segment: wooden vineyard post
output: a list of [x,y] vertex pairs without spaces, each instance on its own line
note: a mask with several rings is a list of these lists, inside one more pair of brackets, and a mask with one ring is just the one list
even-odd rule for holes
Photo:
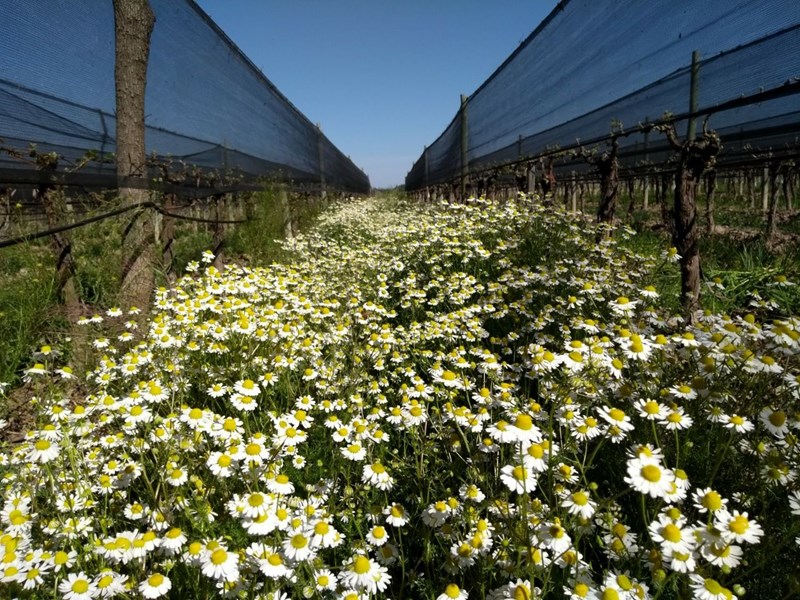
[[716,169],[710,169],[706,178],[706,233],[710,235],[714,233],[715,229],[714,206],[717,174]]
[[770,185],[770,164],[766,163],[763,170],[762,183],[761,190],[762,188],[762,205],[761,207],[762,213],[767,214],[769,207]]
[[770,191],[766,227],[766,240],[768,244],[773,242],[777,229],[777,219],[778,193],[777,178],[782,166],[781,164],[776,161],[768,164],[764,171],[769,173],[769,178],[766,186]]
[[429,171],[428,148],[426,144],[423,151],[424,171],[424,199],[428,202],[431,198],[430,190],[429,187]]
[[527,194],[534,194],[536,191],[536,163],[532,161],[528,164],[527,175]]
[[[650,179],[650,175],[646,174],[643,181],[643,210],[647,211],[649,207]],[[650,131],[649,128],[644,130],[644,161],[647,166],[649,163],[649,137]],[[647,124],[647,118],[644,123]]]
[[690,85],[689,112],[690,114],[687,125],[687,141],[693,141],[696,136],[696,119],[695,114],[698,108],[699,71],[700,61],[700,54],[698,50],[692,52],[691,64]]
[[784,198],[786,211],[791,211],[793,208],[793,203],[794,187],[792,184],[794,175],[793,168],[795,164],[794,161],[788,161],[785,165],[782,181],[782,191]]
[[289,239],[293,237],[292,219],[291,206],[289,200],[287,189],[285,185],[280,185],[278,189],[278,194],[279,202],[283,219],[283,234],[286,239]]
[[578,209],[577,202],[577,196],[578,182],[576,172],[574,169],[571,173],[570,203],[571,213],[576,214]]
[[318,143],[319,178],[321,191],[320,195],[323,200],[327,196],[325,172],[324,153],[323,137],[320,124],[317,125]]
[[[174,269],[174,247],[175,225],[175,219],[167,214],[163,215],[163,226],[161,234],[162,265],[167,283],[171,286],[176,282],[176,275]],[[175,195],[171,193],[165,193],[163,200],[163,208],[166,213],[170,213],[176,207]]]
[[223,253],[225,230],[225,226],[222,222],[225,217],[226,194],[218,193],[212,196],[212,200],[214,204],[214,218],[212,238],[212,251],[214,255],[214,259],[213,264],[217,269],[221,269],[223,265]]
[[629,202],[627,212],[627,216],[629,220],[632,219],[635,208],[635,185],[636,183],[635,176],[632,174],[625,180],[628,197]]
[[[162,268],[167,282],[170,286],[175,283],[176,277],[174,270],[174,249],[175,219],[167,214],[157,213],[153,216],[156,216],[155,241],[161,245],[161,256]],[[179,185],[183,182],[185,174],[182,170],[177,172],[172,172],[169,165],[161,162],[158,166],[161,176],[161,181],[167,185]],[[162,207],[165,213],[170,213],[176,206],[176,198],[173,192],[165,192],[162,196]]]
[[660,208],[662,225],[663,224],[667,231],[671,231],[671,214],[666,198],[666,191],[668,183],[668,175],[666,170],[655,176],[654,180],[655,192],[655,199]]
[[[115,42],[116,157],[121,204],[126,206],[140,204],[148,199],[149,192],[142,182],[147,176],[145,148],[145,93],[150,41],[155,22],[155,16],[147,0],[114,0]],[[141,311],[139,318],[143,322],[148,311],[155,282],[155,256],[153,222],[140,207],[134,213],[124,232],[122,269],[121,296],[126,304],[137,306]]]
[[468,127],[467,104],[467,96],[462,94],[461,97],[460,120],[461,134],[461,165],[460,188],[460,199],[463,203],[466,199],[466,191],[468,172]]

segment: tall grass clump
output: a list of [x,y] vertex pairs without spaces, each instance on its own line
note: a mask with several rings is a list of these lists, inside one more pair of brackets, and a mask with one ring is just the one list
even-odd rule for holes
[[53,307],[57,300],[57,288],[54,269],[50,269],[48,263],[49,257],[45,248],[29,245],[5,251],[0,262],[0,303],[0,382],[11,383],[16,381],[17,370],[20,365],[26,362],[32,351],[48,336],[52,334],[52,330],[48,328],[47,323],[53,321]]
[[[721,315],[708,310],[691,327],[671,314],[654,283],[662,271],[677,277],[674,254],[642,255],[610,239],[596,245],[596,231],[528,198],[502,204],[479,198],[460,205],[362,201],[337,205],[319,216],[315,226],[282,245],[288,261],[261,268],[192,263],[173,289],[158,292],[151,320],[141,331],[125,327],[119,310],[82,321],[95,340],[95,363],[85,379],[70,374],[54,353],[25,371],[37,421],[21,442],[2,446],[3,505],[0,520],[3,594],[16,597],[93,598],[121,597],[342,598],[471,598],[666,599],[791,598],[799,593],[795,565],[800,564],[800,491],[798,477],[800,317],[761,307]],[[765,286],[765,294],[792,287],[789,279]]]

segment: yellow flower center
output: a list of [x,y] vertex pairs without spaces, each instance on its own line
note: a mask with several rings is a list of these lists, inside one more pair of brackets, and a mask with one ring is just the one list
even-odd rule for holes
[[663,528],[662,533],[663,537],[668,541],[673,543],[681,541],[681,532],[680,528],[670,522]]
[[446,587],[445,591],[445,595],[449,598],[458,598],[461,592],[460,588],[455,584],[451,583]]
[[514,600],[530,600],[531,596],[530,589],[526,585],[522,584],[515,587],[513,594]]
[[616,421],[624,421],[625,413],[621,410],[617,408],[612,408],[609,412],[609,416]]
[[749,521],[746,516],[740,515],[736,515],[730,522],[728,526],[729,530],[735,533],[740,535],[744,533],[749,527]]
[[574,504],[581,506],[587,505],[589,500],[588,496],[585,492],[579,491],[572,494],[572,500]]
[[353,570],[356,574],[361,575],[365,574],[369,571],[371,566],[370,562],[368,558],[364,556],[358,556],[354,561],[353,566]]
[[709,510],[714,511],[719,510],[722,506],[722,499],[719,493],[712,491],[708,491],[703,497],[701,501],[702,506]]
[[544,448],[539,444],[532,444],[528,449],[528,454],[532,457],[536,459],[541,459],[544,455]]
[[654,465],[646,465],[642,467],[640,472],[642,477],[646,480],[652,483],[658,482],[661,478],[661,470],[658,466]]
[[228,559],[228,553],[224,549],[220,548],[213,552],[210,559],[213,565],[221,565]]
[[529,415],[525,414],[519,414],[516,418],[515,425],[518,429],[527,431],[532,429],[533,423],[532,419]]
[[780,427],[783,426],[787,418],[784,412],[779,410],[774,412],[769,415],[768,419],[771,424],[776,427]]
[[295,534],[291,539],[291,545],[296,549],[301,549],[306,547],[308,543],[307,538],[302,534]]
[[589,586],[584,583],[577,583],[573,589],[574,593],[579,597],[583,598],[587,596],[589,591]]
[[152,587],[158,587],[162,585],[164,581],[164,576],[158,573],[155,573],[148,578],[148,584]]
[[259,454],[261,450],[261,446],[255,443],[251,443],[246,446],[245,451],[247,455],[251,456],[255,456]]
[[74,581],[71,587],[71,591],[79,594],[83,594],[87,592],[89,588],[89,582],[84,579],[78,579]]
[[317,522],[314,527],[314,530],[316,534],[324,536],[328,533],[330,528],[328,523],[324,521]]

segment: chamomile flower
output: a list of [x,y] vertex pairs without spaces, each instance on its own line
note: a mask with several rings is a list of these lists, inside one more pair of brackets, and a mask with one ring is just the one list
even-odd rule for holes
[[408,522],[408,516],[404,507],[401,504],[395,503],[384,508],[383,512],[387,523],[395,527],[404,527]]
[[444,591],[438,596],[437,596],[436,600],[467,600],[468,594],[466,590],[461,589],[458,585],[454,583],[449,583],[446,587]]
[[745,417],[735,414],[724,415],[721,420],[721,421],[726,428],[731,429],[739,433],[746,433],[752,431],[754,427],[753,423]]
[[363,470],[362,481],[367,484],[373,486],[378,489],[384,491],[390,490],[394,484],[394,480],[383,465],[379,461],[372,464],[364,465]]
[[204,575],[215,580],[234,581],[239,578],[238,562],[238,554],[230,551],[220,545],[213,549],[205,553],[201,563],[201,570]]
[[597,506],[596,502],[592,501],[588,491],[580,490],[567,495],[561,502],[561,506],[567,509],[570,514],[578,516],[584,519],[590,519],[595,513]]
[[675,478],[674,473],[661,465],[658,461],[650,458],[637,458],[628,460],[627,467],[627,475],[624,479],[633,489],[641,493],[646,494],[654,498],[664,498],[673,491],[673,485]]
[[66,578],[58,584],[58,589],[64,600],[91,600],[97,596],[98,592],[97,586],[83,571],[76,573],[69,573]]
[[355,555],[340,574],[340,581],[342,585],[372,594],[385,590],[392,579],[386,568],[368,557],[364,555]]
[[789,430],[788,423],[788,419],[786,413],[782,410],[773,408],[768,406],[762,409],[759,414],[759,419],[771,434],[777,437],[784,437]]
[[381,525],[374,525],[367,533],[366,539],[369,544],[375,547],[383,546],[389,540],[387,530]]
[[532,492],[536,489],[537,482],[534,470],[521,465],[510,464],[504,466],[501,470],[501,480],[508,489],[515,493],[520,494]]
[[53,461],[60,454],[60,448],[57,443],[43,438],[33,441],[29,450],[28,459],[33,462],[43,464]]
[[725,511],[721,511],[715,515],[718,529],[723,532],[723,536],[738,543],[745,542],[754,544],[759,542],[764,533],[760,525],[754,520],[748,517],[748,513],[735,510],[731,513]]
[[289,532],[283,543],[283,551],[287,558],[297,562],[310,560],[316,555],[317,551],[315,546],[312,542],[313,532],[300,528]]
[[735,596],[732,592],[720,584],[717,580],[710,578],[703,578],[703,576],[698,574],[693,574],[690,576],[691,582],[691,586],[695,600],[730,600]]
[[323,593],[336,590],[338,580],[335,574],[328,569],[323,568],[314,572],[314,580],[315,588],[318,592]]

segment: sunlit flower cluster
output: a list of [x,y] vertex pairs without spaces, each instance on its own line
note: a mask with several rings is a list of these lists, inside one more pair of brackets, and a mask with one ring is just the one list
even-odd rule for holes
[[590,226],[528,197],[502,203],[475,198],[464,204],[421,205],[369,200],[340,204],[322,215],[312,230],[285,243],[294,260],[264,268],[213,267],[207,254],[171,289],[158,290],[150,322],[137,330],[119,307],[83,321],[96,334],[94,367],[78,378],[55,352],[39,353],[25,373],[38,423],[19,443],[6,443],[0,455],[2,479],[0,596],[41,594],[73,599],[162,596],[256,598],[316,597],[355,600],[374,597],[634,599],[687,597],[723,600],[783,556],[800,554],[800,382],[800,317],[703,314],[692,327],[670,313],[651,279],[656,268],[673,268],[675,253],[642,258],[613,240],[597,245]]

